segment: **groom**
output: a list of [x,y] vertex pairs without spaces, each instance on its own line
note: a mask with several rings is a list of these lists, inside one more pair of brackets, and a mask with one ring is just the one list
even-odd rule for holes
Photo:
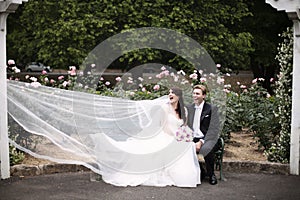
[[187,107],[188,111],[188,126],[192,128],[194,132],[194,138],[193,140],[196,144],[196,151],[203,155],[204,157],[206,169],[206,174],[205,174],[201,165],[201,174],[203,179],[207,175],[209,178],[209,184],[213,185],[217,184],[217,179],[214,173],[214,161],[215,163],[214,156],[215,148],[219,135],[219,121],[217,108],[206,102],[205,101],[207,90],[204,85],[195,85],[193,88],[193,97],[194,103]]

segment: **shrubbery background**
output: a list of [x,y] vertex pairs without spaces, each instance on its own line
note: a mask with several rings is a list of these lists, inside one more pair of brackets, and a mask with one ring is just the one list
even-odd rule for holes
[[[221,135],[226,142],[230,141],[230,133],[240,131],[245,127],[258,138],[259,144],[259,148],[263,150],[267,156],[268,160],[274,162],[289,163],[291,120],[292,71],[292,49],[293,39],[292,31],[290,28],[282,34],[283,42],[279,45],[277,59],[280,65],[280,72],[277,79],[266,80],[259,78],[252,80],[244,80],[244,82],[235,82],[235,79],[226,74],[218,73],[218,80],[222,80],[222,83],[227,96],[226,107],[226,117]],[[162,68],[160,74],[156,75],[160,79],[154,83],[143,83],[142,77],[135,81],[129,76],[126,82],[133,85],[125,90],[120,85],[117,87],[111,87],[111,83],[101,77],[94,76],[91,71],[87,76],[76,72],[76,67],[71,65],[68,77],[60,76],[55,80],[49,78],[47,73],[44,72],[39,78],[31,77],[25,77],[27,82],[37,87],[43,85],[71,90],[80,90],[95,93],[101,95],[113,96],[132,99],[132,100],[153,99],[168,94],[169,87],[166,81],[169,77],[176,78],[179,74],[183,77],[189,78],[190,82],[187,84],[207,84],[203,74],[201,80],[199,76],[195,79],[193,74],[187,75],[182,71],[175,74],[169,72],[167,68]],[[21,161],[25,156],[13,147],[10,148],[11,160],[11,164],[15,164]],[[271,96],[263,86],[266,81],[270,82],[275,94]],[[19,133],[10,133],[11,138],[15,139]],[[120,77],[116,77],[116,81],[120,82]],[[228,80],[232,80],[230,84]],[[208,80],[211,77],[207,76]]]

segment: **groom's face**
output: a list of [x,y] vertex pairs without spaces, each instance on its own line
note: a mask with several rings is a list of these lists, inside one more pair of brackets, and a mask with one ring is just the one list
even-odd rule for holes
[[193,98],[194,102],[196,105],[200,105],[203,101],[205,99],[206,95],[204,95],[201,89],[194,89],[193,92]]

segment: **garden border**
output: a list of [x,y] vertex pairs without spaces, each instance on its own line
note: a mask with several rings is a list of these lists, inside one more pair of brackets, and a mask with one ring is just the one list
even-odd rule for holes
[[[241,161],[223,161],[223,172],[226,179],[226,172],[247,173],[259,173],[276,174],[289,175],[289,164],[274,163],[268,162]],[[35,165],[26,165],[22,164],[18,165],[15,165],[10,168],[11,176],[20,176],[18,177],[32,176],[48,174],[63,173],[69,172],[90,171],[89,169],[81,165],[65,164],[59,164],[53,163],[55,164]]]

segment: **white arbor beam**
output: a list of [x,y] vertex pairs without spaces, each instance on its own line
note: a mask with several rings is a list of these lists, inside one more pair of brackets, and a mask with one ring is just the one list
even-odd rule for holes
[[295,175],[299,175],[299,157],[300,147],[299,143],[300,131],[300,76],[300,0],[266,0],[266,3],[268,3],[272,6],[278,10],[283,10],[287,13],[289,18],[293,21],[294,42],[293,49],[293,74],[292,103],[291,129],[290,154],[290,173]]
[[10,177],[9,150],[8,138],[7,105],[7,98],[6,65],[6,36],[7,30],[6,23],[8,14],[14,12],[22,2],[27,2],[27,0],[0,0],[0,154],[1,168],[0,166],[1,174],[1,179],[5,179]]
[[0,13],[0,53],[0,88],[1,86],[0,93],[0,127],[0,147],[1,169],[1,178],[4,179],[9,177],[10,176],[9,171],[9,152],[7,126],[7,93],[6,72],[6,21],[8,14],[9,13]]

